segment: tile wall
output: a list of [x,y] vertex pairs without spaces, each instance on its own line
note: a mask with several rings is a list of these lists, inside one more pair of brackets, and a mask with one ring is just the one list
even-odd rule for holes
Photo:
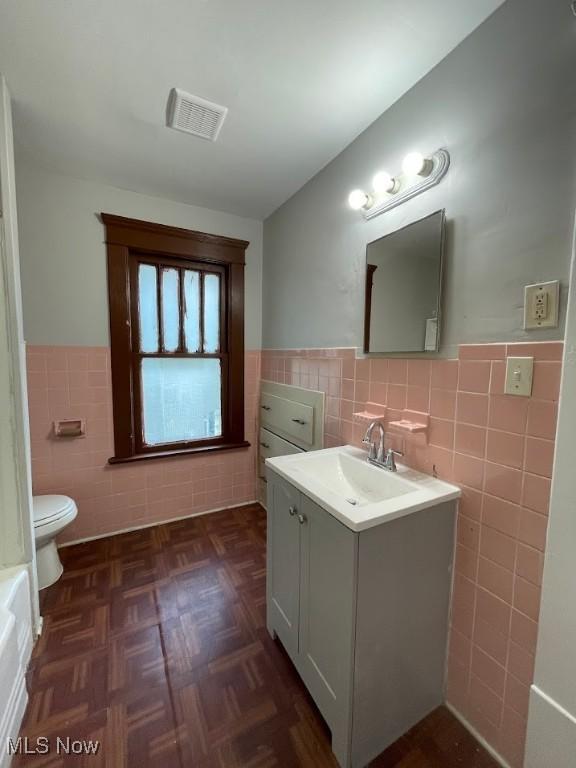
[[[532,682],[551,479],[563,345],[558,343],[461,345],[458,360],[433,360],[389,358],[356,359],[354,349],[270,350],[262,351],[262,378],[326,392],[325,446],[360,442],[365,426],[352,415],[364,409],[367,401],[387,405],[386,421],[394,420],[404,408],[429,414],[428,440],[391,438],[394,447],[405,450],[407,464],[461,485],[463,494],[458,515],[454,589],[452,604],[447,689],[448,700],[514,768],[522,766],[527,717],[529,688]],[[533,390],[531,398],[504,395],[505,359],[507,355],[535,357]]]
[[[111,466],[107,461],[113,454],[111,383],[109,349],[99,347],[29,346],[27,353],[33,484],[33,494],[66,494],[75,499],[79,509],[78,517],[63,533],[62,542],[86,538],[251,501],[257,497],[255,484],[257,403],[260,373],[260,352],[248,351],[245,358],[245,399],[246,439],[252,444],[249,449],[206,455],[147,461]],[[54,439],[52,425],[54,420],[70,418],[86,420],[86,438]]]

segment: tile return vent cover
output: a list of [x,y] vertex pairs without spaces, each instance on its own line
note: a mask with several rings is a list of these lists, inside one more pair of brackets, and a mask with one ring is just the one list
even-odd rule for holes
[[227,108],[188,93],[177,88],[173,88],[169,94],[167,113],[167,126],[212,141],[216,140],[228,111]]

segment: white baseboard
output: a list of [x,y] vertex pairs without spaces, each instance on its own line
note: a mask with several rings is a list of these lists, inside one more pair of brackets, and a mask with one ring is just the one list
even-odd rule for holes
[[492,757],[497,762],[504,768],[511,768],[510,764],[497,752],[475,728],[464,718],[462,714],[449,703],[445,701],[445,705],[449,710],[471,734]]
[[536,685],[532,685],[530,693],[530,705],[526,753],[525,768],[573,768],[576,763],[576,717],[569,712]]
[[230,506],[220,507],[205,511],[156,521],[149,523],[137,525],[89,537],[81,538],[71,541],[58,544],[58,548],[63,548],[77,544],[84,543],[121,534],[144,529],[182,520],[216,513],[239,507],[248,506],[262,503],[255,499]]

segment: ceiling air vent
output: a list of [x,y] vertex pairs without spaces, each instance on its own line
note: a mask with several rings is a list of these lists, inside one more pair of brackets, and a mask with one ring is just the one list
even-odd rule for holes
[[214,142],[217,138],[227,113],[227,108],[193,95],[174,87],[169,94],[167,117],[167,126]]

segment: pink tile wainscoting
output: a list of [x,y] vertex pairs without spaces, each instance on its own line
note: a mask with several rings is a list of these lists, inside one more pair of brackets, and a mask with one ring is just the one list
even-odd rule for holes
[[[554,447],[563,344],[559,342],[463,345],[456,360],[434,360],[386,358],[356,359],[354,349],[268,350],[262,351],[262,378],[326,392],[325,446],[359,442],[366,424],[352,415],[365,409],[366,402],[386,405],[386,422],[396,419],[399,410],[407,409],[430,414],[428,439],[390,437],[390,444],[405,451],[404,462],[462,486],[463,494],[458,514],[447,687],[447,699],[514,768],[522,766],[528,707],[529,686],[532,682]],[[534,356],[534,377],[532,398],[504,395],[505,356]]]
[[[29,346],[27,353],[33,484],[33,494],[59,493],[69,495],[77,501],[80,514],[62,535],[62,542],[101,535],[255,500],[257,407],[260,373],[260,351],[248,351],[245,358],[245,400],[246,438],[251,444],[251,448],[209,456],[203,455],[111,466],[107,461],[113,454],[111,382],[109,349],[100,347]],[[85,419],[86,438],[54,439],[52,425],[56,419]]]
[[[514,768],[522,766],[529,690],[533,672],[563,345],[557,341],[531,344],[462,345],[458,360],[355,358],[355,349],[273,350],[246,353],[246,434],[252,448],[208,457],[202,456],[111,466],[107,462],[113,451],[109,350],[105,348],[30,346],[27,354],[34,493],[66,493],[77,500],[80,514],[64,535],[67,541],[110,533],[255,499],[257,405],[261,369],[263,378],[326,392],[325,446],[359,442],[366,424],[352,416],[369,402],[386,406],[386,421],[393,421],[405,408],[429,414],[428,439],[391,437],[392,444],[406,452],[406,463],[461,485],[463,492],[458,518],[447,691],[449,701]],[[532,398],[520,398],[503,395],[506,354],[535,357]],[[52,432],[53,420],[85,418],[88,433],[84,439],[54,440]]]

